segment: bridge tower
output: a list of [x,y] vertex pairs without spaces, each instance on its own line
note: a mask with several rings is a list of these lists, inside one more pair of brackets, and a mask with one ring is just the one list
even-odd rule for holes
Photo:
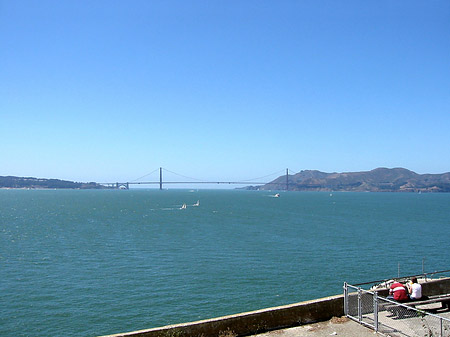
[[160,178],[159,182],[160,190],[162,190],[162,167],[160,167]]
[[289,169],[286,169],[286,191],[290,190],[289,189]]

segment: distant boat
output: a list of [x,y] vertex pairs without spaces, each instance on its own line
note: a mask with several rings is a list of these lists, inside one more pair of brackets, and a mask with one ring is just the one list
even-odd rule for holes
[[187,207],[188,206],[184,203],[180,209],[186,209]]
[[197,203],[193,204],[193,206],[199,206],[200,204],[199,200],[198,199]]
[[281,196],[279,195],[281,194],[277,193],[273,196],[277,198]]

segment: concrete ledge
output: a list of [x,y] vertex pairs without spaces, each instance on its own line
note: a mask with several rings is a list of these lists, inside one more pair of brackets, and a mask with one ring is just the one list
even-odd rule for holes
[[111,335],[102,337],[180,337],[235,336],[243,336],[310,323],[328,320],[335,316],[339,317],[344,315],[343,308],[343,295],[338,295],[329,297],[282,306],[270,308],[249,312],[193,322],[166,326],[163,327]]
[[446,294],[450,293],[450,278],[441,278],[443,279],[438,279],[427,281],[426,283],[422,283],[422,291],[424,295],[430,296],[435,295]]
[[[444,278],[437,279],[431,280],[426,281],[428,282],[421,283],[422,287],[422,291],[423,295],[430,296],[450,293],[450,278]],[[387,289],[381,289],[377,290],[378,295],[383,296],[385,297],[389,295],[389,290]]]

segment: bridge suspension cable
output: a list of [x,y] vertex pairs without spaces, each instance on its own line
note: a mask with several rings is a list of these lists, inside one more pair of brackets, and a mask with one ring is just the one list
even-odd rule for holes
[[134,182],[142,179],[146,177],[151,175],[159,170],[159,168],[157,168],[157,169],[143,176],[133,180],[130,182]]
[[[249,179],[237,180],[240,181],[245,182],[249,182],[266,178],[270,176],[273,176],[277,174],[279,175],[283,175],[281,174],[286,171],[282,170],[279,170],[281,171],[274,172],[270,174],[265,175],[265,176]],[[204,182],[205,181],[204,179],[200,179],[187,176],[174,172],[165,168],[163,168],[163,170],[179,176],[184,178],[189,179],[195,180],[200,182]]]
[[298,172],[300,171],[295,171],[288,169],[287,169],[289,173],[294,175]]
[[163,170],[176,175],[187,179],[190,179],[198,181],[204,181],[204,179],[200,179],[186,176],[183,175],[169,170],[165,168],[163,168]]
[[250,179],[246,179],[242,181],[244,181],[249,182],[262,179],[266,178],[270,176],[277,175],[275,174],[280,174],[285,171],[284,170],[280,170],[280,171],[275,172],[264,176]]

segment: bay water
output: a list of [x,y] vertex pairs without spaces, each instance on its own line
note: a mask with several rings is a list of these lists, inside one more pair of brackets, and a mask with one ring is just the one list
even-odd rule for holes
[[408,275],[421,273],[423,266],[426,272],[449,269],[450,194],[282,192],[278,199],[274,192],[231,190],[171,190],[133,189],[126,190],[0,190],[0,336],[95,336],[137,330],[237,313],[303,301],[342,293],[343,282],[355,283],[395,277],[399,274]]

